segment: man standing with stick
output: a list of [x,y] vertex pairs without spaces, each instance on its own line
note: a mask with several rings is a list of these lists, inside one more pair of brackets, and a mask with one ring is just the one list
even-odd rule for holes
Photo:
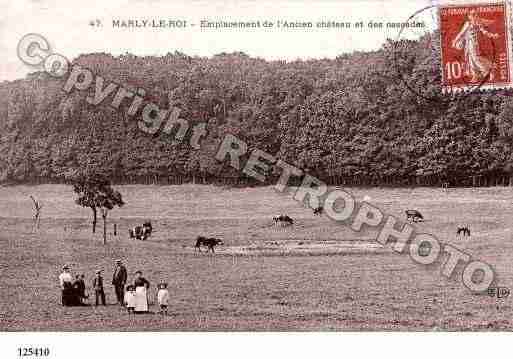
[[116,262],[116,267],[113,276],[112,284],[114,285],[117,299],[119,304],[123,306],[124,296],[124,289],[127,279],[127,272],[126,268],[122,263],[122,262],[119,258]]

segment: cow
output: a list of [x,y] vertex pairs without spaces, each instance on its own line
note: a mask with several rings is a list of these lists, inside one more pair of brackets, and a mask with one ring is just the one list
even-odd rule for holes
[[457,232],[456,232],[459,237],[461,233],[462,234],[464,238],[466,236],[470,237],[470,230],[468,226],[463,226],[465,227],[458,227]]
[[142,226],[136,226],[131,229],[129,229],[129,237],[132,239],[145,240],[149,237],[151,236],[152,232],[153,229],[150,221],[146,221]]
[[152,226],[151,221],[147,221],[143,224],[143,228],[145,229],[147,237],[151,236],[153,231],[153,227]]
[[314,209],[313,210],[313,214],[316,215],[321,215],[323,212],[323,208],[324,207],[320,206]]
[[141,240],[143,237],[143,231],[144,231],[142,226],[136,226],[130,229],[129,230],[129,238]]
[[201,252],[201,246],[203,246],[207,247],[207,253],[210,251],[215,254],[214,247],[217,245],[222,245],[225,243],[221,240],[216,238],[209,238],[201,236],[196,237],[195,251],[197,250]]
[[419,211],[415,210],[407,210],[405,211],[407,218],[408,219],[406,220],[415,222],[419,221],[423,221],[424,219],[422,215]]
[[293,219],[287,215],[281,215],[273,217],[273,221],[277,224],[280,223],[289,225],[293,225],[294,223]]

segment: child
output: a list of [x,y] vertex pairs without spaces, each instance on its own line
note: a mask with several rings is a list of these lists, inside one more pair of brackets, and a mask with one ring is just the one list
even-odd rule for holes
[[157,297],[158,303],[160,307],[160,314],[167,315],[168,313],[169,291],[168,293],[167,287],[167,283],[163,282],[162,282],[157,286],[158,288]]
[[87,300],[89,296],[86,293],[85,275],[83,274],[82,273],[80,277],[81,293],[82,294],[84,301],[86,298]]
[[72,286],[75,298],[76,296],[77,305],[82,305],[82,300],[80,284],[80,277],[81,276],[77,275],[75,276],[75,280],[72,285]]
[[93,281],[93,287],[95,291],[95,306],[99,306],[99,301],[101,301],[102,305],[106,306],[105,299],[105,295],[103,285],[103,278],[101,275],[102,270],[97,270],[96,272],[96,276]]
[[75,292],[76,297],[78,298],[78,303],[76,304],[85,305],[85,300],[87,297],[85,294],[85,286],[84,277],[83,273],[81,278],[79,275],[76,275],[75,280],[73,284],[73,288]]
[[135,286],[131,285],[127,285],[127,290],[124,297],[124,301],[126,305],[128,314],[132,314],[135,313],[136,299],[136,297]]
[[82,306],[83,305],[85,305],[85,301],[88,297],[86,294],[85,275],[81,273],[80,278],[77,274],[76,279],[77,285],[79,290],[79,294]]

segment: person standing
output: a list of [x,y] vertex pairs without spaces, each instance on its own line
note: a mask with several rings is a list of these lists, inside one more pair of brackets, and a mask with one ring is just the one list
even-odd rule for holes
[[117,300],[120,305],[123,306],[124,296],[124,288],[127,281],[127,269],[119,258],[116,262],[116,267],[113,276],[112,283],[114,286]]
[[163,282],[162,282],[157,286],[158,290],[157,295],[157,299],[160,309],[160,314],[165,315],[167,316],[168,312],[169,298],[169,293],[167,287],[167,283]]
[[69,266],[64,264],[63,268],[63,272],[59,275],[59,279],[62,295],[61,301],[63,306],[67,306],[72,305],[73,289],[73,278],[69,270]]
[[148,312],[148,305],[147,290],[149,289],[150,285],[149,281],[144,278],[141,271],[135,271],[136,277],[134,284],[136,291],[136,299],[135,312],[141,313]]
[[137,301],[136,296],[135,287],[132,285],[128,285],[127,288],[124,299],[126,306],[128,314],[132,314],[135,312],[136,302]]
[[95,306],[99,306],[99,301],[101,301],[101,304],[105,306],[106,305],[105,300],[105,294],[103,284],[103,278],[101,274],[102,270],[97,270],[96,272],[96,276],[93,281],[93,287],[95,291]]
[[86,305],[85,301],[87,298],[87,296],[85,292],[86,291],[86,287],[84,279],[85,278],[84,274],[79,275],[76,275],[76,279],[73,285],[73,287],[75,291],[75,295],[77,295],[78,299],[78,304],[81,305]]
[[74,301],[75,301],[74,305],[82,305],[82,301],[80,283],[80,276],[78,275],[76,275],[73,284],[72,283]]

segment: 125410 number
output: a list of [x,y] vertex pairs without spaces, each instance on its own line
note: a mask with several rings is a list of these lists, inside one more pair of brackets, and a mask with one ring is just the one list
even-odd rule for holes
[[50,351],[48,347],[19,347],[18,350],[18,356],[21,357],[48,357],[50,353]]

